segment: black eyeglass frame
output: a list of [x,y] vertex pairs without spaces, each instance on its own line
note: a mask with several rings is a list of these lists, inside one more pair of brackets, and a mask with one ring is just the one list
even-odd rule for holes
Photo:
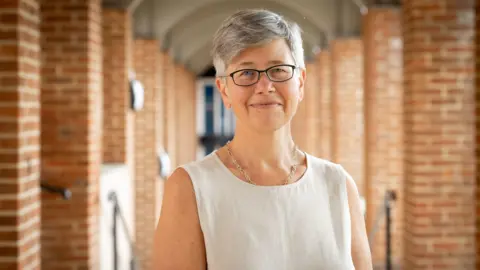
[[[223,76],[217,76],[221,78],[231,77],[235,85],[243,87],[251,86],[255,84],[260,80],[261,74],[261,73],[265,73],[268,79],[273,82],[284,82],[289,80],[293,77],[298,66],[293,65],[289,64],[278,64],[280,65],[275,65],[268,68],[264,70],[259,70],[250,68],[237,70],[227,75]],[[258,76],[256,81],[250,84],[246,85],[238,84],[235,82],[234,75],[239,72],[246,71],[253,71],[257,72]],[[268,76],[268,71],[274,68],[278,68],[279,67],[288,67],[292,68],[292,75],[288,78],[284,80],[274,80]]]

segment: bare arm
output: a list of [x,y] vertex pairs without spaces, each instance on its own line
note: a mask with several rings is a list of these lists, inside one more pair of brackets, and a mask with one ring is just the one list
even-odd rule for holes
[[369,270],[373,269],[372,262],[371,254],[366,231],[365,221],[361,209],[361,202],[357,187],[354,181],[351,177],[347,177],[347,181],[346,183],[351,219],[352,240],[352,244],[351,248],[353,261],[356,270]]
[[160,217],[154,238],[153,261],[153,270],[202,270],[206,269],[206,264],[204,243],[203,236],[200,226],[197,209],[195,196],[192,184],[188,173],[182,169],[177,169],[165,183],[164,195]]

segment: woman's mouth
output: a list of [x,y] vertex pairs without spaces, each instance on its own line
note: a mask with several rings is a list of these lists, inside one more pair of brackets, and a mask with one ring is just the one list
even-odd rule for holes
[[281,104],[277,103],[258,103],[256,104],[252,104],[251,107],[258,109],[266,109],[275,108],[281,106]]

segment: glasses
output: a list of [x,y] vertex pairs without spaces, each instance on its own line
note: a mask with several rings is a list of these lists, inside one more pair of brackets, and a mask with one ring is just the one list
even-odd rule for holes
[[273,82],[283,82],[288,80],[292,78],[294,74],[294,71],[297,67],[293,65],[284,64],[280,65],[276,65],[268,68],[264,70],[248,69],[243,69],[235,71],[231,73],[227,76],[219,76],[222,77],[231,77],[234,83],[239,86],[250,86],[256,84],[260,79],[261,73],[265,72],[269,80]]

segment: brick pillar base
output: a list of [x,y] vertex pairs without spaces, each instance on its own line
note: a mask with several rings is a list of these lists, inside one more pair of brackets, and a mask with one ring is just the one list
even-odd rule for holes
[[156,110],[156,95],[158,92],[159,83],[158,76],[160,70],[158,58],[155,57],[158,53],[159,46],[157,41],[153,40],[135,40],[134,47],[134,64],[136,77],[143,85],[145,90],[144,105],[143,109],[137,112],[135,118],[135,209],[135,236],[136,240],[135,246],[138,256],[139,269],[152,269],[151,264],[151,249],[153,245],[153,236],[157,217],[156,208],[156,195],[158,170],[157,149]]
[[360,194],[365,197],[364,178],[364,130],[363,117],[364,113],[363,100],[363,58],[363,47],[362,40],[356,39],[341,39],[333,41],[331,45],[332,61],[332,99],[333,113],[332,117],[333,121],[333,160],[343,165],[356,181]]
[[474,1],[440,0],[426,3],[416,0],[403,0],[403,8],[405,115],[405,167],[405,260],[404,269],[475,269],[475,203],[474,104],[474,63],[475,59],[474,46]]
[[40,94],[39,69],[40,65],[39,28],[40,14],[38,1],[32,0],[15,0],[0,3],[0,163],[0,269],[40,269],[40,191],[39,186],[40,138]]
[[62,200],[58,194],[42,194],[42,268],[47,269],[67,268],[80,269],[97,269],[99,265],[98,234],[98,190],[100,170],[102,159],[102,120],[103,116],[102,53],[101,4],[99,0],[87,0],[80,3],[61,0],[41,0],[42,91],[41,102],[42,132],[41,136],[42,158],[42,180],[54,185],[69,188],[73,194],[71,200]]
[[392,205],[392,252],[393,262],[396,266],[401,263],[403,248],[402,224],[403,220],[403,101],[403,71],[400,9],[371,7],[364,18],[363,29],[365,52],[365,76],[366,150],[365,154],[366,160],[367,227],[369,233],[376,229],[372,246],[373,260],[375,265],[380,265],[384,267],[386,246],[385,227],[385,216],[381,215],[379,220],[378,215],[384,212],[384,203],[385,191],[394,190],[398,198]]

